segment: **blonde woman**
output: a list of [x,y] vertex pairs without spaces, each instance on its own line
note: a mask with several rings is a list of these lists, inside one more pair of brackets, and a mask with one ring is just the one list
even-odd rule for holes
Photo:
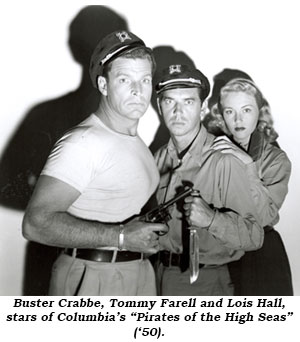
[[227,135],[216,138],[213,147],[223,153],[231,153],[243,162],[251,185],[252,196],[264,226],[265,235],[263,247],[256,251],[246,253],[242,260],[230,264],[231,276],[235,286],[235,295],[293,295],[290,267],[288,259],[280,234],[273,228],[279,221],[279,210],[288,192],[288,183],[291,171],[291,164],[285,152],[279,148],[276,142],[277,134],[273,127],[273,122],[268,104],[255,83],[247,79],[233,79],[221,88],[215,115],[217,125],[222,128]]

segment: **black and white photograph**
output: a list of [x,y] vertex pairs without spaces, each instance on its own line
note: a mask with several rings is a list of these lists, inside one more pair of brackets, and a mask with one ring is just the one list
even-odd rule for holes
[[[91,3],[83,0],[42,2],[3,2],[0,6],[1,42],[1,87],[2,119],[0,139],[0,297],[22,298],[62,296],[150,298],[200,298],[244,300],[244,307],[257,297],[270,297],[270,306],[285,308],[279,298],[300,296],[300,211],[298,207],[300,192],[299,126],[300,120],[297,105],[300,75],[299,22],[297,0],[209,1],[98,1]],[[296,315],[297,304],[286,316]]]

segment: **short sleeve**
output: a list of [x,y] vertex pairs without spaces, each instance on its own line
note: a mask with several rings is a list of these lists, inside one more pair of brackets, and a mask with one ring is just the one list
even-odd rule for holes
[[58,179],[70,185],[79,191],[82,192],[90,182],[93,176],[93,165],[90,151],[78,142],[74,143],[72,142],[60,141],[55,146],[49,157],[43,170],[42,169],[41,175],[47,175]]

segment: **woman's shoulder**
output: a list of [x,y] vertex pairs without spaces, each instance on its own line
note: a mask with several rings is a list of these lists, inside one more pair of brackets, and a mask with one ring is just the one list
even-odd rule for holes
[[262,167],[265,169],[280,169],[285,169],[287,173],[288,171],[290,174],[291,168],[291,162],[286,152],[279,146],[277,142],[273,142],[271,143],[269,142],[265,144],[263,154],[261,160]]
[[265,157],[271,157],[275,159],[280,158],[284,159],[289,160],[289,159],[286,152],[280,147],[277,141],[273,141],[275,142],[267,142],[264,147],[264,153]]

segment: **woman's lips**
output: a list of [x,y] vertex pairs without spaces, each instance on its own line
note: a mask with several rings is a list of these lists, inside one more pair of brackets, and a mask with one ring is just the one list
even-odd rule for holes
[[245,127],[237,127],[236,126],[235,131],[237,131],[237,132],[245,130]]

